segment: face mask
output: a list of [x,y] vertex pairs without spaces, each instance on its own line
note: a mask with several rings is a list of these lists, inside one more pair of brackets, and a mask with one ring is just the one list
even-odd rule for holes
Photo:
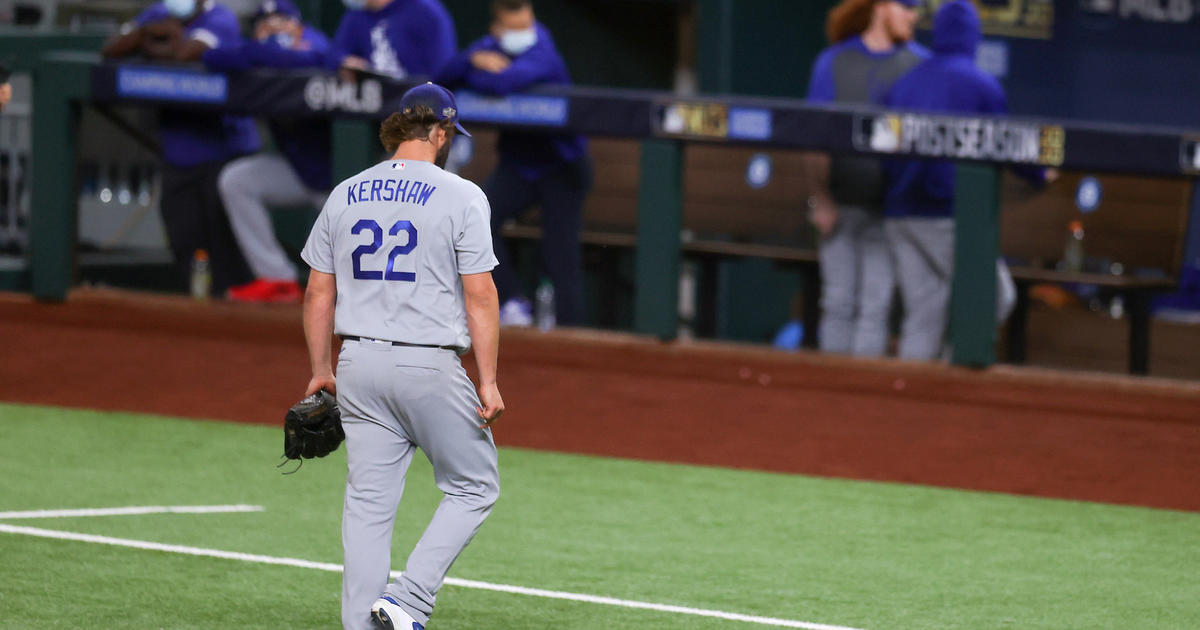
[[267,38],[281,48],[286,49],[291,49],[295,43],[295,39],[291,33],[276,33],[269,38]]
[[344,4],[348,9],[353,10],[363,10],[366,6],[367,0],[343,0]]
[[522,54],[534,46],[537,42],[537,29],[532,27],[528,29],[515,31],[507,31],[502,34],[499,40],[499,45],[504,52],[514,57]]

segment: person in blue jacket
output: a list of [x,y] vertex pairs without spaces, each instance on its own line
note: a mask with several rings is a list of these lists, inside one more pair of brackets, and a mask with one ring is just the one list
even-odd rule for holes
[[329,69],[365,70],[402,79],[412,76],[433,77],[457,51],[457,41],[453,22],[449,13],[439,0],[344,0],[347,10],[334,37],[335,53],[328,64]]
[[[279,154],[261,153],[231,161],[220,173],[218,188],[236,239],[256,279],[228,290],[230,300],[250,302],[298,302],[302,297],[297,270],[276,238],[268,208],[322,207],[331,185],[331,125],[328,119],[276,119],[268,123]],[[302,22],[302,16],[291,0],[264,0],[257,9],[253,23],[254,38],[236,46],[208,50],[202,58],[210,69],[231,72],[257,67],[291,68],[326,67],[332,54],[331,43],[320,30]]]
[[[185,286],[194,256],[198,250],[206,250],[211,260],[212,290],[220,296],[230,287],[250,281],[251,275],[234,238],[217,192],[216,180],[227,161],[259,151],[260,143],[254,121],[247,117],[162,108],[159,112],[159,128],[163,159],[160,211],[177,269],[180,289]],[[213,0],[167,0],[151,5],[102,48],[103,56],[110,59],[141,57],[156,61],[180,62],[199,61],[206,51],[237,45],[241,42],[240,25],[233,11]]]
[[[515,271],[500,231],[503,224],[535,205],[540,205],[542,230],[541,251],[543,270],[554,286],[556,323],[571,326],[582,322],[583,308],[580,234],[583,204],[592,182],[592,171],[585,138],[575,135],[536,133],[502,130],[498,142],[499,164],[483,187],[491,203],[494,249],[500,265],[493,271],[501,302],[501,323],[507,325],[531,325],[533,312]],[[569,85],[571,80],[564,60],[557,49],[548,28],[536,21],[531,0],[493,0],[491,33],[476,41],[452,59],[439,74],[438,82],[467,88],[489,95],[508,95],[538,85]]]
[[[806,161],[812,195],[808,199],[811,220],[820,233],[819,252],[821,279],[821,318],[817,334],[821,351],[865,357],[884,356],[889,342],[888,326],[895,285],[891,256],[883,230],[884,183],[881,162],[873,157],[811,155]],[[816,103],[879,104],[896,81],[929,56],[928,50],[912,41],[918,14],[919,0],[843,0],[829,12],[826,31],[831,45],[822,52],[814,64],[807,99]]]
[[[901,359],[926,360],[937,358],[944,353],[955,252],[954,201],[956,173],[954,162],[943,160],[890,160],[885,163],[887,186],[885,232],[894,258],[904,311],[898,355]],[[883,103],[890,107],[931,112],[996,115],[1007,113],[1007,101],[1000,82],[975,66],[975,53],[981,38],[980,18],[973,4],[964,0],[951,0],[934,15],[933,56],[895,83]],[[1017,172],[1039,184],[1055,177],[1055,172],[1032,167]]]

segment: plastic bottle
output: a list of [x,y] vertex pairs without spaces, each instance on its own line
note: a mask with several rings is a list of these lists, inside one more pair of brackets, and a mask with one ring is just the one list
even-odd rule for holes
[[203,249],[197,249],[194,254],[191,267],[190,286],[191,294],[194,299],[200,301],[206,301],[210,298],[211,284],[211,273],[208,252]]
[[1072,221],[1068,227],[1068,235],[1064,251],[1063,260],[1063,271],[1079,273],[1083,271],[1084,255],[1084,229],[1081,221]]
[[543,332],[551,330],[555,327],[556,323],[555,306],[555,293],[553,285],[548,279],[542,279],[536,292],[535,301],[535,321],[538,328]]

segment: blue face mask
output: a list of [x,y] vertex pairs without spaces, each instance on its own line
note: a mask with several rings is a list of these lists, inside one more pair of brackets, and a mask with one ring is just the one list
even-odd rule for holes
[[511,56],[519,56],[534,46],[537,42],[537,31],[535,26],[524,30],[513,30],[505,31],[501,36],[499,40],[500,48],[506,53]]
[[367,0],[343,0],[344,4],[348,9],[353,10],[363,10],[366,6]]
[[191,16],[196,11],[196,0],[164,0],[164,6],[171,15],[177,18],[183,19]]

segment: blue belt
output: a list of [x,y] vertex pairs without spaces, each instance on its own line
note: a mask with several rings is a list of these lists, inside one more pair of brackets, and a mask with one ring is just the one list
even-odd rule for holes
[[356,341],[362,341],[387,344],[398,347],[405,347],[428,348],[450,350],[458,352],[458,348],[454,346],[435,345],[427,344],[418,344],[395,341],[382,340],[366,337],[362,337],[350,335],[340,335],[343,340]]

